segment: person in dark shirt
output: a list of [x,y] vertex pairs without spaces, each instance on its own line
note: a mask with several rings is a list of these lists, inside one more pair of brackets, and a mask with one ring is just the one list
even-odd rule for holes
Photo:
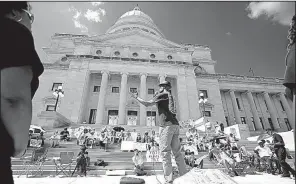
[[70,139],[70,135],[68,130],[66,129],[68,128],[64,128],[63,132],[62,130],[60,134],[61,135],[60,138],[62,140],[69,141]]
[[178,168],[180,176],[184,175],[186,172],[186,166],[183,155],[181,153],[181,145],[179,139],[179,133],[180,129],[178,121],[176,117],[176,110],[174,101],[173,97],[171,93],[171,82],[165,81],[159,84],[160,89],[154,96],[153,100],[146,101],[138,97],[138,93],[132,93],[132,97],[136,99],[137,101],[145,106],[149,106],[156,105],[158,109],[159,116],[158,121],[159,119],[159,123],[160,145],[159,143],[162,158],[163,162],[164,176],[166,183],[173,183],[173,175],[171,157],[171,152],[173,152]]
[[287,156],[286,151],[285,144],[283,139],[282,136],[272,131],[272,129],[267,129],[267,131],[266,131],[268,135],[272,136],[273,139],[274,151],[280,163],[283,172],[282,177],[290,177],[290,172],[295,178],[295,170],[291,168],[291,166],[285,161]]
[[34,17],[30,10],[30,5],[26,2],[8,1],[0,2],[0,34],[1,38],[0,47],[1,62],[0,60],[1,78],[1,107],[0,130],[0,138],[5,144],[0,151],[0,173],[1,183],[9,184],[13,183],[10,157],[19,155],[25,150],[28,143],[28,132],[32,117],[32,99],[39,85],[38,77],[42,74],[44,69],[35,49],[33,37],[31,31],[31,25],[34,21]]

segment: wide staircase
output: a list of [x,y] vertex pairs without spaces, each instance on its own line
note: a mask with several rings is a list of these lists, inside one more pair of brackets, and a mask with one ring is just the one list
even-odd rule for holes
[[[91,160],[91,165],[90,170],[86,173],[89,175],[104,175],[107,170],[125,170],[126,175],[132,175],[134,166],[132,160],[133,152],[122,152],[120,149],[120,145],[115,143],[115,144],[109,146],[107,152],[102,149],[98,148],[88,149],[89,156]],[[43,169],[43,176],[48,176],[56,174],[56,170],[52,157],[59,157],[61,152],[67,151],[68,152],[74,152],[75,156],[80,152],[80,146],[76,145],[76,140],[72,140],[71,142],[61,143],[60,142],[61,148],[48,148],[47,159],[44,164]],[[148,173],[153,174],[162,174],[162,163],[160,162],[153,163],[149,162],[145,162],[145,169]],[[24,170],[23,161],[19,158],[12,158],[12,168],[14,175],[18,175],[20,173]],[[127,130],[131,131],[134,129],[142,134],[146,131],[150,131],[152,130],[158,131],[157,127],[126,126],[125,126],[122,126]],[[252,142],[245,140],[241,140],[237,143],[240,145],[245,145],[248,151],[253,152],[254,148],[257,146],[257,142]],[[211,161],[206,157],[204,160],[204,169],[213,169],[218,167],[215,163]],[[102,166],[94,166],[94,164],[98,159],[103,159],[108,165],[104,167]],[[54,129],[46,131],[46,137],[50,137],[52,133],[56,130],[62,130],[60,129]],[[186,129],[182,129],[180,132],[180,136],[185,140]],[[33,149],[29,148],[24,156],[30,156]],[[91,125],[92,128],[96,128],[96,130],[103,128],[103,126]],[[294,165],[294,159],[290,160],[287,160],[290,165]],[[207,154],[207,152],[200,152],[198,156],[202,156]],[[71,165],[72,171],[75,167],[77,162],[73,162],[72,167]],[[295,152],[292,152],[292,155],[295,156]],[[78,128],[81,125],[77,125]]]

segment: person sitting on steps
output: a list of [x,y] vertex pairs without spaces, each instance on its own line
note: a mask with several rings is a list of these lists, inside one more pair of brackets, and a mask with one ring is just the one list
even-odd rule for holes
[[70,135],[68,130],[66,129],[68,128],[64,128],[63,132],[62,130],[60,134],[61,135],[60,138],[61,140],[66,141],[70,141]]

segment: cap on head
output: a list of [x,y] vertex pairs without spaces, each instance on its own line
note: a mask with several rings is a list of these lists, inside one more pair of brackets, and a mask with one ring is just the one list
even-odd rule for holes
[[159,87],[167,87],[171,88],[171,83],[167,81],[162,81],[164,82],[160,82]]

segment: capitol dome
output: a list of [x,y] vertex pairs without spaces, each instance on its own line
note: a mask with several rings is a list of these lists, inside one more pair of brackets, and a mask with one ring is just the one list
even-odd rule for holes
[[153,21],[148,15],[141,11],[139,7],[137,5],[134,9],[123,14],[116,22],[113,26],[108,29],[106,33],[109,34],[117,32],[122,32],[137,29],[139,29],[146,32],[157,36],[164,37],[164,36],[154,23]]

